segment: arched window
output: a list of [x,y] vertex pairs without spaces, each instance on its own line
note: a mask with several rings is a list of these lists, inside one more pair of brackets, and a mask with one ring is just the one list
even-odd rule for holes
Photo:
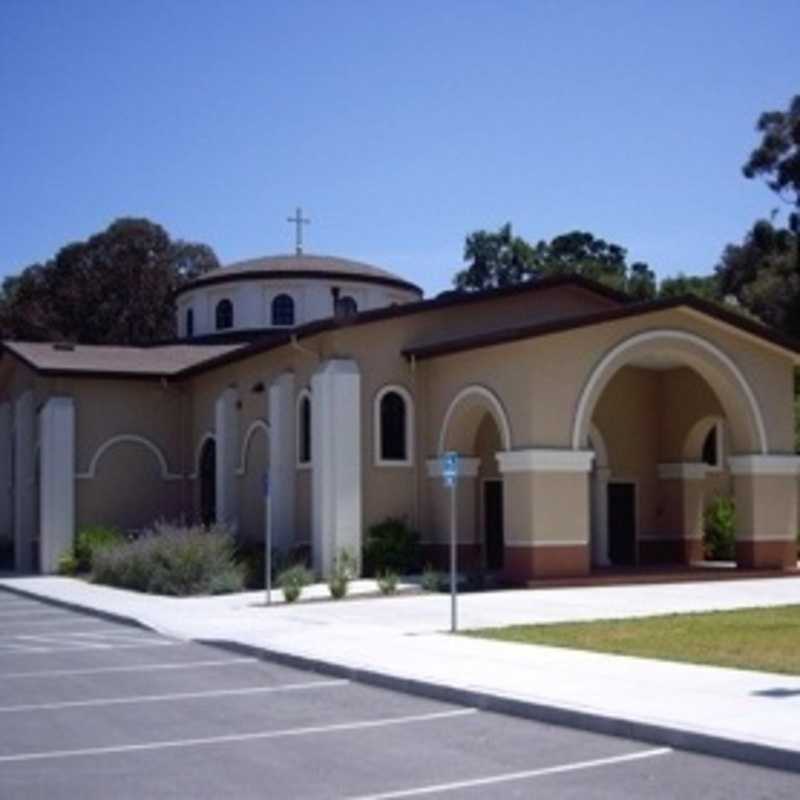
[[298,465],[303,466],[310,465],[312,458],[311,417],[311,397],[309,392],[306,390],[301,393],[298,401],[297,414],[297,457]]
[[194,335],[194,313],[192,308],[189,308],[186,312],[185,321],[186,319],[185,331],[186,329],[186,337],[191,339]]
[[271,307],[271,324],[274,326],[292,326],[295,322],[295,310],[293,298],[287,294],[280,294],[273,299]]
[[345,296],[339,299],[339,312],[345,316],[351,316],[357,314],[358,310],[358,305],[355,299],[350,296]]
[[402,386],[386,386],[377,394],[375,401],[375,430],[376,464],[386,466],[409,466],[412,462],[413,432],[413,406],[411,396]]
[[231,329],[234,324],[234,311],[232,301],[226,298],[217,303],[215,314],[216,330],[224,330]]

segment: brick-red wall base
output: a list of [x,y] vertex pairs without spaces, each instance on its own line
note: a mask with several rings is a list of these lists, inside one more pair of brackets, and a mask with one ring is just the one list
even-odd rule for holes
[[772,540],[770,541],[736,541],[736,559],[739,567],[753,569],[783,569],[796,567],[798,559],[796,541]]
[[504,573],[509,582],[522,583],[535,578],[583,576],[590,573],[590,555],[588,546],[578,545],[565,545],[566,546],[524,547],[516,546],[506,547],[504,557]]

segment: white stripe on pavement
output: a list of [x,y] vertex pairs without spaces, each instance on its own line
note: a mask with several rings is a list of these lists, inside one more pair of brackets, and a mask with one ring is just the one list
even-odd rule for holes
[[435,784],[409,789],[360,796],[351,800],[391,800],[459,790],[571,772],[585,770],[635,761],[668,754],[672,752],[672,748],[658,748],[623,755],[580,762],[576,762],[531,770],[508,773],[475,779],[446,783]]
[[168,670],[211,667],[219,667],[257,663],[259,659],[250,657],[236,659],[214,660],[187,662],[175,662],[90,668],[74,669],[41,670],[35,671],[0,674],[0,681],[8,679],[17,679],[59,677],[108,673],[115,673]]
[[39,704],[30,704],[0,707],[0,713],[9,713],[93,707],[116,705],[174,701],[243,695],[274,693],[338,687],[349,684],[349,680],[338,679],[334,680],[315,681],[266,687],[252,687],[222,690],[210,690],[193,692],[106,698],[101,698],[79,701],[69,701]]
[[3,620],[16,617],[33,616],[48,616],[62,618],[68,618],[70,614],[59,610],[51,609],[31,608],[33,609],[21,609],[9,611],[4,610],[0,611],[0,616]]
[[476,709],[459,709],[457,710],[375,720],[358,721],[328,725],[240,734],[234,734],[211,737],[177,740],[170,740],[127,745],[69,750],[34,752],[0,755],[0,763],[13,763],[148,751],[167,749],[185,748],[259,740],[265,740],[369,729],[432,721],[463,716],[478,713]]

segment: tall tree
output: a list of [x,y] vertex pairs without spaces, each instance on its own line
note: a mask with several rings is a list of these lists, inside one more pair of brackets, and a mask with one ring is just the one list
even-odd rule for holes
[[220,265],[212,249],[206,245],[172,240],[162,227],[146,219],[124,218],[114,222],[105,230],[84,241],[66,245],[48,262],[27,267],[20,275],[5,279],[0,293],[0,331],[5,338],[36,340],[62,339],[91,344],[148,344],[175,336],[174,292],[188,280]]
[[762,135],[761,142],[752,152],[742,170],[747,178],[763,177],[768,185],[782,200],[790,205],[793,209],[789,216],[788,228],[796,235],[800,234],[800,95],[794,95],[785,111],[769,111],[762,114],[757,123],[757,129]]
[[581,231],[574,231],[555,237],[549,242],[542,240],[533,246],[520,237],[514,236],[510,224],[506,224],[496,232],[480,230],[467,235],[464,256],[468,266],[454,277],[456,288],[464,290],[479,290],[521,283],[550,275],[578,274],[632,294],[641,299],[652,297],[655,292],[655,275],[648,265],[641,262],[627,263],[627,249]]

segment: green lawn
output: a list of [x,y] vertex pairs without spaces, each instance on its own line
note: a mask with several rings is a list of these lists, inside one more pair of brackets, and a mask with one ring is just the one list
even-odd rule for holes
[[788,674],[800,675],[800,604],[770,608],[757,608],[732,611],[690,614],[677,614],[637,619],[544,625],[524,625],[469,631],[468,635],[502,641],[546,645],[618,654]]

